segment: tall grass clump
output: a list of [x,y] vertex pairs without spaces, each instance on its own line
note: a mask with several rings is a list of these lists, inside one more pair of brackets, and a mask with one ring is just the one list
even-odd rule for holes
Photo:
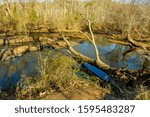
[[[18,84],[17,90],[17,94],[16,94],[18,99],[33,99],[40,98],[42,94],[52,93],[55,92],[60,92],[69,89],[69,87],[79,87],[79,82],[83,82],[78,80],[78,76],[76,75],[76,71],[80,70],[79,69],[77,64],[75,60],[67,56],[60,54],[53,53],[53,55],[48,56],[49,54],[44,55],[40,55],[39,60],[38,69],[40,73],[40,75],[35,77],[25,77],[25,76],[21,79],[20,83],[22,83],[21,87],[20,88]],[[54,57],[49,57],[52,56]]]

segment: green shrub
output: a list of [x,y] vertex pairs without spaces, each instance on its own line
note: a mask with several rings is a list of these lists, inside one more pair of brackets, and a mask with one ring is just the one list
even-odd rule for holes
[[[38,69],[40,73],[40,76],[38,77],[28,77],[24,76],[18,84],[17,90],[17,94],[16,94],[18,99],[34,99],[39,97],[40,93],[47,92],[51,93],[52,92],[57,92],[65,90],[69,88],[70,87],[78,87],[79,85],[79,83],[77,75],[76,76],[75,72],[80,69],[76,66],[77,64],[75,60],[71,58],[61,54],[56,54],[51,57],[49,57],[53,55],[49,55],[52,53],[49,53],[45,55],[40,55],[38,64],[39,68]],[[41,56],[45,56],[44,58]],[[77,67],[72,67],[75,66]]]

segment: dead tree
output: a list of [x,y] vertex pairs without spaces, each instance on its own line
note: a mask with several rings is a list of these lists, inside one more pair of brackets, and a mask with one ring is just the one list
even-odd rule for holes
[[[92,29],[92,27],[90,19],[83,17],[88,23],[89,33],[90,31],[90,36],[89,36],[86,34],[82,32],[81,33],[85,35],[83,36],[86,36],[89,41],[93,44],[95,52],[96,58],[97,59],[93,59],[82,54],[73,49],[73,48],[70,44],[69,42],[65,37],[60,30],[59,28],[59,31],[63,39],[66,43],[68,49],[77,59],[82,60],[101,69],[102,69],[107,72],[112,72],[112,71],[114,72],[119,69],[117,68],[112,67],[100,59],[99,54],[100,54],[96,45],[95,39]],[[141,50],[145,51],[149,51],[150,46],[149,44],[145,44],[141,42],[138,42],[131,38],[130,34],[128,34],[127,37],[127,39],[129,43],[132,46],[130,47],[135,47],[135,48],[137,47],[138,51],[140,47],[141,49]]]
[[93,33],[90,19],[85,18],[85,19],[88,23],[89,28],[90,36],[89,36],[86,34],[82,32],[80,33],[83,33],[92,44],[93,44],[95,52],[96,58],[97,59],[93,59],[82,54],[73,49],[73,48],[70,44],[69,42],[65,37],[60,30],[59,28],[59,31],[64,41],[66,42],[67,48],[77,59],[82,60],[101,69],[103,69],[105,71],[111,71],[117,69],[115,68],[114,68],[109,65],[101,60],[99,56],[99,52],[96,44],[94,35]]
[[150,44],[145,44],[141,42],[135,41],[135,40],[131,38],[130,34],[128,34],[127,37],[128,42],[129,42],[132,47],[138,47],[144,50],[150,50]]
[[[58,29],[64,41],[66,42],[67,48],[75,57],[76,58],[80,60],[88,63],[99,68],[103,70],[109,74],[114,73],[117,71],[115,70],[120,71],[118,68],[111,67],[111,66],[104,62],[100,59],[99,54],[100,54],[96,45],[95,38],[93,33],[90,19],[86,19],[86,20],[88,23],[90,34],[90,36],[89,36],[86,34],[82,32],[80,33],[83,33],[92,44],[93,44],[95,52],[96,58],[97,59],[93,59],[84,55],[80,53],[75,50],[74,49],[71,45],[70,43],[65,37],[60,30],[61,29]],[[113,80],[111,82],[112,86],[116,88],[117,92],[122,93],[123,93],[123,91],[120,87],[116,82],[117,81]]]

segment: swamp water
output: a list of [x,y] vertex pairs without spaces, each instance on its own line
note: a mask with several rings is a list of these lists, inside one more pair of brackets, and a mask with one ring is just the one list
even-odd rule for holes
[[[10,60],[2,62],[0,62],[0,88],[1,90],[5,90],[16,86],[17,83],[22,75],[29,76],[36,76],[39,74],[38,65],[38,59],[41,52],[30,52],[20,57],[14,58]],[[99,39],[99,42],[97,42],[98,49],[100,52],[101,53],[100,58],[108,64],[115,67],[122,68],[126,66],[127,69],[132,70],[143,69],[141,68],[145,67],[149,69],[150,67],[147,63],[146,66],[143,66],[146,59],[145,57],[138,54],[139,53],[134,52],[129,55],[124,59],[124,55],[123,55],[129,48],[129,47],[108,42],[106,39]],[[95,54],[93,46],[88,42],[83,42],[73,47],[77,50],[77,51],[83,54],[92,58],[95,58]],[[56,50],[46,49],[48,51],[52,51],[53,54],[57,54]],[[57,50],[58,51],[62,52],[62,50]],[[49,55],[52,56],[54,55]]]

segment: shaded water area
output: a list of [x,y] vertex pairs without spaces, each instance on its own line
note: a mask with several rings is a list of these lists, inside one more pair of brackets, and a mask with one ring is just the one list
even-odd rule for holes
[[[98,49],[100,53],[100,57],[103,61],[111,66],[119,68],[122,68],[126,67],[126,69],[131,70],[135,70],[147,68],[148,68],[149,70],[150,66],[147,62],[147,66],[145,65],[144,67],[144,63],[146,59],[147,58],[143,55],[141,55],[135,51],[134,53],[134,51],[128,55],[125,56],[124,53],[131,48],[129,46],[121,45],[109,42],[107,39],[104,39],[100,38],[97,44]],[[77,51],[87,56],[95,59],[95,51],[93,45],[89,42],[85,42],[83,43],[78,45],[74,47]]]
[[8,60],[8,61],[1,62],[0,65],[0,85],[1,89],[7,89],[15,87],[17,83],[21,77],[23,75],[30,76],[34,76],[38,75],[38,71],[37,68],[39,68],[35,65],[37,65],[37,52],[33,52],[31,53],[27,53],[21,57],[16,58]]
[[[29,76],[38,76],[39,72],[38,65],[39,53],[42,53],[42,51],[40,52],[30,52],[20,57],[14,58],[7,61],[1,62],[0,63],[0,89],[5,90],[16,86],[17,82],[18,82],[22,75]],[[97,43],[98,49],[100,51],[101,55],[100,54],[101,59],[110,65],[115,67],[122,68],[126,66],[129,70],[133,69],[135,70],[139,69],[143,69],[144,65],[144,61],[146,60],[144,56],[142,56],[135,52],[132,53],[126,57],[125,58],[123,54],[130,48],[128,46],[120,45],[112,43],[109,42],[105,39],[100,38]],[[88,42],[83,42],[73,47],[77,50],[77,51],[83,54],[92,58],[95,58],[95,55],[93,45]],[[55,55],[55,50],[47,49],[48,51],[52,51]],[[148,68],[150,67],[149,65],[148,65],[145,66]],[[61,50],[57,50],[61,52],[63,51]]]

